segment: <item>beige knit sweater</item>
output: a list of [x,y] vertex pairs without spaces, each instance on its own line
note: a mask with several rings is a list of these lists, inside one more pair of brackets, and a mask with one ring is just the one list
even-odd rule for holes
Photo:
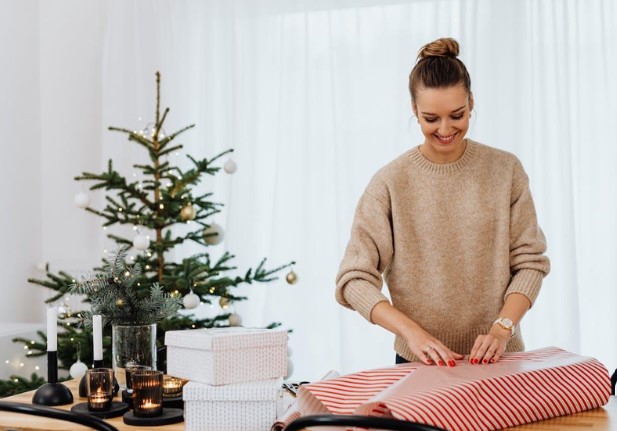
[[[499,313],[508,294],[516,292],[526,295],[533,304],[540,289],[543,277],[549,272],[549,260],[544,254],[546,247],[545,237],[538,225],[527,177],[519,160],[512,154],[468,140],[466,150],[456,162],[436,165],[425,158],[417,147],[408,151],[378,171],[369,183],[357,206],[350,239],[336,279],[336,299],[340,304],[356,310],[369,321],[372,308],[378,303],[388,299],[382,294],[383,274],[394,306],[458,354],[469,354],[477,335],[488,332]],[[407,360],[417,360],[402,338],[396,336],[395,351]],[[508,344],[507,351],[520,351],[525,348],[519,331]]]

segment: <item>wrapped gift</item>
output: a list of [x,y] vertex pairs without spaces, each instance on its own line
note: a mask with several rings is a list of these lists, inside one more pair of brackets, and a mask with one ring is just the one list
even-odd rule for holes
[[263,381],[216,386],[193,382],[187,383],[183,389],[183,396],[185,412],[185,421],[186,431],[268,431],[276,418],[282,391],[282,378]]
[[[607,369],[595,359],[581,356],[556,348],[546,348],[528,352],[506,353],[497,363],[486,365],[471,365],[467,360],[459,361],[455,367],[438,367],[415,363],[404,364],[394,367],[360,372],[300,387],[296,409],[293,417],[316,414],[329,414],[383,416],[435,426],[453,431],[491,431],[597,408],[607,403],[610,395],[610,381]],[[280,422],[287,424],[283,417]]]
[[167,374],[197,382],[213,385],[224,385],[236,383],[267,380],[287,375],[287,333],[283,330],[278,330],[243,328],[213,328],[192,330],[168,331],[165,335],[165,343],[167,347]]

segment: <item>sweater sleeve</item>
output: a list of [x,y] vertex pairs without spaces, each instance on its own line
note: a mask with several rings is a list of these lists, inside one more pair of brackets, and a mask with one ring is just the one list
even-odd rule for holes
[[529,186],[528,178],[520,162],[517,159],[514,169],[511,200],[510,219],[510,265],[512,276],[510,283],[505,293],[505,297],[512,293],[519,293],[528,297],[532,306],[538,294],[543,280],[550,270],[550,262],[545,253],[547,248],[545,236],[538,225],[535,208]]
[[371,322],[370,315],[373,308],[377,303],[388,300],[381,290],[383,286],[382,274],[390,263],[393,255],[393,246],[389,207],[366,190],[361,198],[356,209],[349,242],[342,260],[336,280],[335,298],[343,306],[356,310],[365,318]]

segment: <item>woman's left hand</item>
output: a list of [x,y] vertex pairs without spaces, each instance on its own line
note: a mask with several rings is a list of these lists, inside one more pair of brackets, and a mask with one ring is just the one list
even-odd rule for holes
[[493,325],[493,326],[487,335],[479,335],[476,339],[469,358],[469,362],[473,364],[487,364],[496,362],[500,359],[506,348],[511,336],[511,332],[502,328],[498,325]]

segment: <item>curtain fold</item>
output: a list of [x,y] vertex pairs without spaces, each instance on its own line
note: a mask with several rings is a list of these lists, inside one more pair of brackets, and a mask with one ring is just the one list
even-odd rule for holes
[[[295,259],[300,282],[290,287],[282,278],[269,286],[252,286],[241,289],[251,299],[234,307],[249,327],[279,321],[295,331],[289,336],[296,376],[312,379],[333,368],[346,372],[394,363],[393,337],[334,303],[334,278],[349,235],[355,204],[372,175],[389,160],[423,141],[410,108],[407,80],[420,46],[438,37],[451,36],[461,43],[461,58],[470,69],[476,109],[469,136],[475,140],[517,154],[529,175],[541,226],[546,234],[553,268],[534,308],[525,319],[523,329],[528,348],[555,345],[614,364],[617,348],[611,329],[617,326],[615,278],[617,215],[616,177],[617,143],[611,126],[615,119],[617,90],[611,71],[616,69],[617,13],[611,0],[545,1],[530,0],[348,1],[273,0],[133,1],[109,0],[103,70],[103,124],[140,128],[153,119],[155,70],[163,72],[163,105],[172,107],[165,130],[169,133],[193,121],[198,125],[181,139],[187,154],[210,157],[232,147],[239,170],[233,175],[219,174],[202,185],[227,206],[215,219],[226,230],[225,242],[211,252],[231,251],[240,270],[255,265],[266,255],[271,267]],[[129,170],[136,156],[121,141],[104,148],[103,159],[112,158]],[[197,251],[189,248],[179,252],[177,257]],[[216,312],[202,305],[197,313]],[[174,159],[184,164],[183,153]]]

